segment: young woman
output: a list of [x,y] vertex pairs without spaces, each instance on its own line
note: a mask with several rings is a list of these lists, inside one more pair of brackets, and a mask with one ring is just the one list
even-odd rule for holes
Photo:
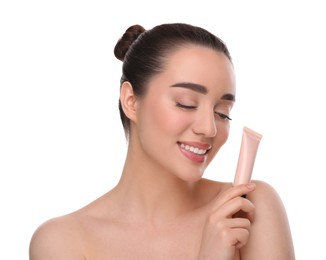
[[[119,106],[121,118],[128,140],[128,150],[121,178],[115,188],[85,207],[73,213],[47,221],[37,229],[31,240],[30,249],[30,260],[58,259],[63,260],[127,259],[226,260],[237,259],[246,260],[290,260],[295,258],[289,225],[284,207],[275,190],[264,182],[254,181],[249,184],[234,186],[230,183],[216,182],[202,177],[206,168],[229,137],[230,113],[235,100],[236,91],[234,70],[229,52],[226,46],[221,40],[204,29],[186,24],[163,24],[146,31],[140,25],[130,26],[117,44],[114,51],[117,58],[123,61],[123,68]],[[238,215],[239,210],[244,214]],[[241,196],[247,194],[246,198]]]

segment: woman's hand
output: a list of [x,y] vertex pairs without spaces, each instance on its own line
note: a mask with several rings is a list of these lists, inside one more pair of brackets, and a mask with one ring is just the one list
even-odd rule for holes
[[[254,213],[254,205],[248,200],[242,197],[241,196],[255,190],[255,183],[251,183],[246,185],[241,185],[235,186],[225,191],[216,198],[212,205],[212,211],[208,216],[203,231],[198,260],[233,260],[237,249],[239,249],[245,245],[249,238],[251,222],[253,221]],[[239,212],[241,212],[241,218],[240,216]]]

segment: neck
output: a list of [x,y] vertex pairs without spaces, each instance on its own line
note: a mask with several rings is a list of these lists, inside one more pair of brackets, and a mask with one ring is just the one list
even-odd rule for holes
[[129,148],[126,161],[121,178],[115,190],[119,198],[119,203],[126,216],[132,216],[134,222],[136,217],[147,222],[166,222],[197,208],[199,204],[196,196],[198,183],[192,183],[186,182],[178,178],[172,173],[168,172],[144,156],[141,156],[140,153],[131,152]]

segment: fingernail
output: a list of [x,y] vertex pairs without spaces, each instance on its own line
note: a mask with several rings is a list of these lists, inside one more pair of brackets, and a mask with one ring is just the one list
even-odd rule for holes
[[247,184],[247,187],[252,190],[255,188],[255,184],[251,182]]

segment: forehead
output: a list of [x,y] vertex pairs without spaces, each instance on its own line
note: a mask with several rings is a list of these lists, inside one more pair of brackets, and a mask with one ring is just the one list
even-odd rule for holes
[[235,78],[233,65],[224,53],[205,47],[193,45],[187,45],[172,52],[166,59],[163,71],[158,77],[165,80],[167,84],[173,85],[177,82],[190,82],[200,84],[210,88],[216,88],[217,86],[231,92],[235,92]]

